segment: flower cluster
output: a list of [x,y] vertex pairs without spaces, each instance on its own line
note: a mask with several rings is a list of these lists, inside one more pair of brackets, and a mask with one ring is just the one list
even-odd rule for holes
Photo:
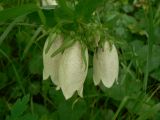
[[[68,47],[61,52],[59,52],[54,56],[52,56],[58,49],[63,48],[64,42],[62,35],[59,35],[51,34],[46,41],[44,46],[43,55],[43,65],[44,63],[43,78],[44,80],[50,77],[53,83],[57,86],[57,90],[61,89],[66,99],[68,99],[77,91],[79,96],[83,97],[83,85],[87,75],[88,67],[88,58],[89,60],[88,50],[86,46],[85,50],[82,45],[84,43],[80,43],[80,41],[76,41],[69,47]],[[93,59],[93,76],[94,84],[97,85],[102,81],[103,85],[109,88],[112,86],[114,82],[118,78],[119,64],[117,51],[113,43],[111,46],[107,40],[102,47],[97,49],[94,54]],[[91,34],[94,36],[92,36],[94,40],[89,41],[88,46],[92,45],[98,47],[98,43],[100,39],[100,35],[98,32],[97,35]],[[53,5],[57,5],[56,1],[54,0],[42,0],[42,5],[43,7]],[[94,28],[94,26],[91,27]]]
[[[88,50],[86,47],[85,51],[82,51],[82,46],[80,42],[79,41],[75,41],[73,45],[70,47],[66,48],[63,52],[59,52],[58,54],[53,57],[52,56],[53,53],[59,48],[60,48],[64,41],[61,35],[57,35],[56,38],[54,34],[48,38],[45,43],[43,53],[43,62],[44,66],[43,75],[43,79],[47,79],[50,75],[50,77],[53,82],[57,87],[57,89],[61,89],[66,99],[68,99],[77,91],[79,96],[83,97],[83,85],[87,75],[88,67],[88,61],[89,57],[88,54]],[[117,51],[113,43],[111,46],[107,40],[104,44],[103,48],[98,48],[98,50],[94,53],[93,62],[93,76],[94,84],[97,85],[102,81],[103,84],[108,88],[112,86],[114,82],[118,78],[119,64]],[[86,64],[83,58],[83,52],[84,52],[84,56],[86,61]],[[47,49],[48,46],[50,46],[48,50]],[[52,41],[54,42],[50,42],[50,40]]]

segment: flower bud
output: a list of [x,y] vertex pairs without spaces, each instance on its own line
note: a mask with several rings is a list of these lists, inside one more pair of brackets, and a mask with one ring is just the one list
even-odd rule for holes
[[102,82],[105,86],[109,88],[113,86],[114,81],[118,79],[119,65],[119,63],[117,51],[113,43],[111,46],[108,42],[105,42],[104,47],[105,48],[99,48],[98,51],[94,54],[93,63],[93,76],[94,84],[97,85],[99,84],[102,79]]
[[[59,87],[60,87],[59,81],[58,78],[58,73],[59,63],[61,56],[61,54],[60,53],[53,57],[50,56],[54,53],[52,52],[54,52],[61,46],[62,42],[62,37],[59,35],[55,37],[55,34],[52,34],[52,36],[49,36],[45,43],[43,51],[43,63],[44,67],[43,74],[43,78],[44,80],[48,78],[50,76],[53,83]],[[47,46],[48,48],[49,41],[52,41],[54,38],[54,41],[50,43],[52,44],[49,49],[47,53],[46,52]]]
[[76,91],[78,92],[79,96],[83,97],[83,84],[85,80],[87,74],[88,68],[88,52],[87,48],[85,51],[85,55],[87,62],[87,66],[85,66],[85,63],[82,56],[82,51],[81,44],[77,41],[70,47],[66,49],[62,55],[61,62],[60,60],[59,73],[59,79],[61,88],[64,95],[66,99],[69,99],[75,92]]

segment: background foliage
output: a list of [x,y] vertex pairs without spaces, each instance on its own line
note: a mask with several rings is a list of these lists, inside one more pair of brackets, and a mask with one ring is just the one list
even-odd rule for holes
[[[0,97],[0,119],[13,120],[59,120],[77,120],[81,119],[98,120],[136,120],[160,120],[160,0],[106,0],[106,3],[97,8],[99,18],[101,22],[108,30],[108,32],[113,40],[114,40],[117,47],[120,60],[120,70],[118,84],[115,83],[112,88],[108,89],[101,85],[96,87],[93,85],[92,70],[92,64],[90,61],[89,71],[85,82],[84,93],[84,98],[78,98],[76,95],[68,101],[65,100],[61,91],[56,91],[55,88],[50,79],[45,81],[42,80],[42,72],[43,68],[42,59],[42,54],[43,46],[49,31],[56,23],[60,19],[55,19],[54,14],[56,14],[57,18],[61,18],[74,20],[83,16],[87,16],[83,19],[86,23],[89,22],[87,18],[92,13],[92,9],[91,9],[86,12],[88,8],[94,8],[94,4],[89,4],[86,2],[87,7],[83,5],[77,6],[76,10],[80,13],[74,18],[69,17],[74,15],[68,9],[66,14],[61,14],[61,9],[56,11],[55,13],[53,9],[44,10],[40,8],[40,5],[38,1],[24,0],[0,0]],[[92,52],[89,57],[92,58]],[[69,0],[73,2],[75,0]]]

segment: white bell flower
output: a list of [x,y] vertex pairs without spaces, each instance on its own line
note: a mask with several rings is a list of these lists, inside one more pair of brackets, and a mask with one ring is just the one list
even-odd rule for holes
[[88,51],[86,48],[85,55],[87,62],[87,66],[86,66],[82,56],[82,52],[81,45],[77,40],[72,46],[68,48],[63,52],[62,57],[60,62],[59,71],[59,79],[61,88],[64,95],[66,99],[68,99],[77,91],[79,95],[79,96],[83,97],[83,85],[87,74],[88,68]]
[[117,51],[114,45],[115,44],[110,45],[109,42],[105,42],[104,47],[105,48],[98,48],[98,51],[94,54],[93,63],[93,76],[94,84],[97,85],[98,85],[101,80],[104,85],[105,86],[109,88],[112,87],[113,83],[118,79],[119,65],[119,63]]
[[[43,78],[44,80],[48,78],[50,76],[52,81],[56,86],[57,84],[57,88],[61,87],[60,86],[58,78],[58,72],[59,64],[61,56],[61,53],[57,54],[56,56],[52,57],[51,56],[53,53],[54,52],[62,45],[62,41],[63,41],[61,36],[59,35],[58,34],[55,38],[55,34],[52,34],[52,36],[49,36],[45,43],[43,51],[43,63],[44,67],[43,72]],[[49,41],[53,40],[54,38],[54,40],[50,48],[47,53],[45,52],[47,47],[49,43]],[[49,40],[50,39],[52,40]]]
[[42,0],[42,6],[54,5],[58,5],[57,4],[56,0]]

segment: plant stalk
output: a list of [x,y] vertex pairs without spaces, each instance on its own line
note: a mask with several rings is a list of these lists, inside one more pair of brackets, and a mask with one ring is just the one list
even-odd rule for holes
[[154,39],[154,32],[153,34],[154,30],[153,15],[152,5],[151,4],[150,0],[148,0],[149,4],[149,14],[147,20],[148,18],[148,24],[147,22],[148,26],[148,41],[147,39],[148,45],[147,56],[146,69],[144,77],[144,84],[143,89],[145,92],[146,93],[148,81],[149,75],[149,68],[151,64],[152,55],[152,51]]

